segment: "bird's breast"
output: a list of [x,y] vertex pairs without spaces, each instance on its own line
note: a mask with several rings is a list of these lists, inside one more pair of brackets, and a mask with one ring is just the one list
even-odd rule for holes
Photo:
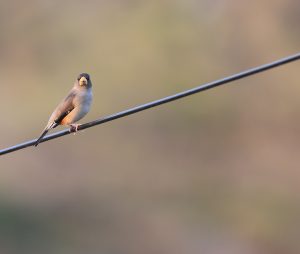
[[79,94],[75,99],[74,106],[78,108],[79,108],[80,114],[80,115],[84,115],[88,113],[90,109],[92,101],[92,95],[91,91],[86,91],[86,92]]
[[91,90],[87,90],[89,91],[84,91],[78,92],[78,93],[75,97],[73,103],[75,108],[76,107],[81,106],[90,107],[92,100],[92,94]]

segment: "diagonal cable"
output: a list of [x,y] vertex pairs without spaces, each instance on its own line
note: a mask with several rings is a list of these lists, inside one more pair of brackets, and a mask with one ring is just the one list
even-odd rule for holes
[[[295,54],[267,64],[256,67],[212,82],[204,84],[188,90],[147,103],[104,117],[81,125],[78,127],[78,131],[92,127],[98,125],[124,117],[151,108],[185,97],[222,85],[253,75],[257,74],[282,65],[299,60],[300,58],[300,53]],[[22,143],[0,150],[0,155],[2,155],[16,151],[34,145],[37,139],[34,139],[29,141]],[[61,131],[48,135],[43,138],[41,142],[48,141],[71,133],[66,129]]]

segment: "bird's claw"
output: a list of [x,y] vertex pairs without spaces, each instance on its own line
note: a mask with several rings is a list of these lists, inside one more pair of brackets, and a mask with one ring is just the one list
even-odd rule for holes
[[78,126],[81,124],[71,124],[70,127],[70,131],[69,129],[70,133],[74,132],[74,135],[78,130]]

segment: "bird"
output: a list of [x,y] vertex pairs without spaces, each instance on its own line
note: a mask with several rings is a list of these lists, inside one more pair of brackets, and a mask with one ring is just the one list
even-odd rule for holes
[[70,125],[70,132],[77,132],[79,124],[74,124],[81,119],[89,112],[91,105],[93,97],[92,92],[92,84],[89,73],[80,73],[75,82],[73,87],[65,98],[60,102],[51,115],[46,126],[40,136],[35,142],[34,146],[37,146],[48,132],[51,129],[55,128],[59,125]]

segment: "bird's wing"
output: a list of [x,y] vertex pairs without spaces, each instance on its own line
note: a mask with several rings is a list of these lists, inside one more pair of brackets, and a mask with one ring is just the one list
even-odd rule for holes
[[76,91],[72,90],[70,92],[64,99],[57,107],[52,114],[47,125],[48,129],[53,128],[54,128],[59,124],[60,124],[63,119],[74,109],[74,99],[76,95]]
[[64,99],[57,107],[52,114],[49,120],[47,125],[38,139],[34,145],[37,146],[41,141],[43,137],[47,134],[49,130],[58,126],[61,122],[74,108],[73,101],[76,95],[76,91],[72,90],[71,90],[67,96]]

